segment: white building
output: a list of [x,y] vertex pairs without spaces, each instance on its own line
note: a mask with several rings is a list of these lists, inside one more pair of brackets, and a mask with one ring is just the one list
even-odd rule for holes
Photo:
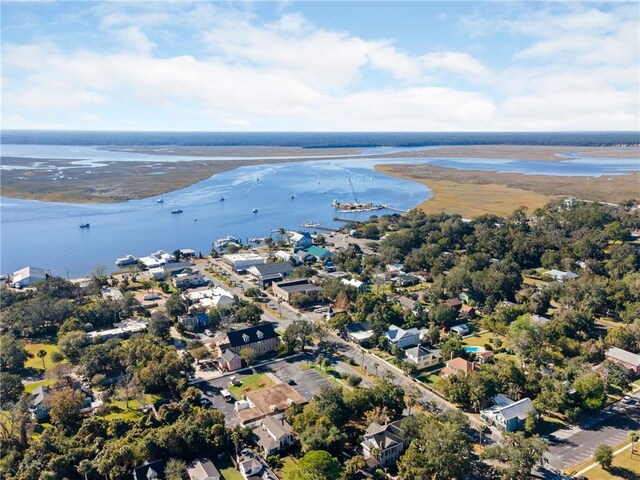
[[45,280],[49,275],[44,269],[40,268],[32,267],[28,266],[13,273],[11,281],[11,285],[16,288],[22,288],[27,286],[37,281],[41,280]]
[[418,369],[424,369],[438,364],[442,362],[442,356],[440,350],[430,350],[421,346],[417,346],[405,350],[406,357],[407,361],[415,364]]
[[162,250],[157,250],[159,251],[153,253],[148,256],[143,257],[139,258],[139,262],[140,262],[148,269],[160,267],[166,263],[175,261],[175,256]]
[[236,271],[245,271],[250,267],[256,265],[265,264],[267,259],[255,253],[249,252],[244,253],[228,254],[222,255],[222,259],[228,264]]
[[114,324],[115,328],[106,330],[90,332],[87,333],[87,337],[94,341],[97,338],[109,339],[115,337],[127,337],[131,334],[141,332],[147,329],[147,323],[142,321],[130,320]]
[[185,294],[185,298],[187,298],[192,305],[191,310],[203,309],[208,309],[212,307],[224,307],[232,305],[234,302],[234,298],[232,294],[223,288],[217,286],[210,289],[190,292]]
[[576,273],[569,271],[566,272],[554,269],[553,269],[546,272],[546,275],[553,277],[556,281],[561,282],[565,282],[563,281],[574,279],[579,277]]
[[175,276],[172,280],[175,287],[181,289],[198,287],[206,285],[208,281],[201,273],[195,272],[193,273],[181,273]]
[[343,278],[342,280],[341,278],[341,283],[345,285],[350,286],[354,288],[360,293],[366,292],[367,288],[367,284],[361,281],[354,279],[347,279]]
[[416,346],[420,343],[420,331],[416,328],[412,328],[405,330],[392,324],[385,334],[391,344],[403,349],[406,348]]

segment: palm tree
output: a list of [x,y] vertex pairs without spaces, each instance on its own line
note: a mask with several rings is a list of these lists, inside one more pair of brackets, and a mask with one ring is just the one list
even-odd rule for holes
[[77,468],[78,473],[84,476],[85,480],[88,480],[88,474],[93,470],[93,466],[90,460],[84,459],[79,464]]
[[42,359],[43,366],[43,370],[45,370],[45,360],[44,360],[47,355],[47,351],[43,349],[42,349],[37,352],[37,357]]
[[635,445],[640,439],[640,434],[637,432],[630,432],[628,436],[629,439],[631,443],[631,454],[632,456],[635,452]]

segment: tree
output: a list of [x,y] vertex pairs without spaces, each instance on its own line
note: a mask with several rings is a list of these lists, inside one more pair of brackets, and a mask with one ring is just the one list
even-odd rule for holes
[[68,434],[74,432],[78,427],[82,419],[82,415],[81,411],[83,407],[84,397],[80,392],[75,391],[68,387],[57,388],[51,393],[49,414],[52,423],[64,432]]
[[90,460],[86,459],[82,459],[84,460],[81,460],[77,467],[77,470],[79,474],[84,476],[85,480],[88,480],[88,475],[93,469],[93,465]]
[[629,440],[631,443],[631,454],[633,455],[635,452],[635,445],[640,439],[640,434],[637,432],[630,432],[628,436]]
[[237,310],[237,317],[239,322],[250,323],[256,323],[261,320],[262,312],[262,308],[257,304],[253,303],[249,303],[242,306]]
[[342,387],[336,385],[330,384],[322,388],[313,398],[314,403],[318,411],[327,417],[333,425],[342,426],[348,418],[349,413],[345,405]]
[[170,330],[173,323],[169,317],[163,312],[158,310],[153,313],[150,318],[148,325],[148,333],[164,340],[168,340],[171,338],[170,334]]
[[165,480],[184,480],[187,471],[187,467],[185,462],[179,459],[172,458],[167,461],[165,468]]
[[191,353],[198,363],[202,362],[201,361],[211,357],[211,352],[208,347],[207,347],[203,345],[198,347],[191,350]]
[[315,331],[315,327],[311,321],[299,319],[294,321],[287,327],[283,336],[284,342],[290,343],[294,348],[298,348],[303,352]]
[[595,373],[586,373],[575,380],[573,385],[582,407],[588,410],[595,411],[602,408],[606,400],[605,385],[601,378]]
[[176,319],[179,315],[183,315],[187,310],[186,305],[178,292],[174,292],[166,301],[165,306],[166,311],[168,315],[172,318]]
[[17,402],[25,390],[24,386],[19,375],[3,372],[0,375],[0,389],[1,387],[0,404],[2,410],[8,410],[8,404]]
[[292,480],[334,480],[339,478],[342,472],[342,468],[338,460],[332,456],[327,452],[323,450],[315,450],[307,453],[302,457],[293,471],[290,476]]
[[19,373],[22,369],[23,371],[26,360],[32,356],[24,347],[23,343],[10,334],[0,335],[0,371],[14,373]]
[[459,335],[449,335],[445,341],[441,343],[440,347],[442,358],[446,361],[450,360],[456,357],[465,357],[465,345]]
[[47,351],[43,349],[42,349],[37,352],[37,357],[42,359],[43,370],[46,370],[45,363],[45,358],[47,355]]
[[503,437],[503,444],[488,447],[483,453],[483,458],[499,460],[509,465],[504,470],[505,478],[517,480],[525,480],[531,477],[531,473],[536,464],[542,464],[548,447],[546,442],[538,436],[526,437],[523,432],[506,432]]
[[58,337],[58,346],[60,350],[69,361],[74,364],[78,363],[86,346],[89,344],[88,339],[85,331],[81,330],[72,330]]
[[366,467],[366,462],[365,458],[361,455],[355,455],[347,460],[344,465],[343,480],[356,480],[360,478],[358,473]]
[[611,467],[613,459],[613,452],[612,447],[606,444],[597,445],[592,457],[593,461],[599,463],[604,470],[607,470]]
[[240,358],[246,362],[247,366],[251,366],[253,363],[257,355],[255,349],[249,347],[245,347],[240,350],[239,353]]

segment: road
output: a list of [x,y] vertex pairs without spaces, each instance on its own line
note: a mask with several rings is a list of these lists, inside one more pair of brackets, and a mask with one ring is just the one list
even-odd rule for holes
[[575,426],[570,429],[562,430],[551,436],[549,452],[547,456],[550,466],[563,470],[567,469],[590,459],[597,445],[604,443],[611,446],[617,445],[627,439],[629,432],[640,430],[640,393],[636,393],[631,397],[634,399],[633,403],[627,404],[619,402],[609,407],[595,417],[589,419],[579,426]]

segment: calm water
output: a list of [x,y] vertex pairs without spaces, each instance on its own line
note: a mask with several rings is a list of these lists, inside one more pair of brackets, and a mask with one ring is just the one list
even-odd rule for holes
[[[165,204],[156,204],[158,197],[116,204],[65,204],[0,198],[1,227],[0,272],[10,273],[26,265],[48,268],[56,275],[84,276],[100,263],[114,269],[115,258],[129,254],[141,256],[160,249],[192,248],[207,253],[215,239],[231,234],[240,238],[267,236],[273,228],[297,228],[301,223],[312,221],[327,225],[342,225],[332,220],[336,213],[330,204],[333,199],[353,201],[347,179],[353,180],[359,200],[390,205],[402,209],[410,209],[430,196],[429,190],[421,184],[379,174],[372,169],[374,164],[420,162],[453,168],[490,170],[547,175],[615,175],[640,169],[637,159],[574,159],[563,162],[537,162],[517,160],[477,159],[416,159],[411,157],[411,149],[406,149],[407,158],[397,159],[338,158],[324,161],[245,167],[220,174],[184,189],[163,195]],[[162,157],[98,150],[87,146],[49,145],[3,145],[3,155],[28,157],[71,158],[82,160],[90,168],[99,168],[100,160],[120,160],[183,161],[189,157]],[[339,215],[356,219],[366,219],[373,213],[380,215],[391,211],[382,211]],[[91,222],[91,229],[78,229],[80,221]],[[388,152],[389,148],[375,148],[367,151],[379,153]],[[185,212],[176,216],[169,212],[178,207]]]

